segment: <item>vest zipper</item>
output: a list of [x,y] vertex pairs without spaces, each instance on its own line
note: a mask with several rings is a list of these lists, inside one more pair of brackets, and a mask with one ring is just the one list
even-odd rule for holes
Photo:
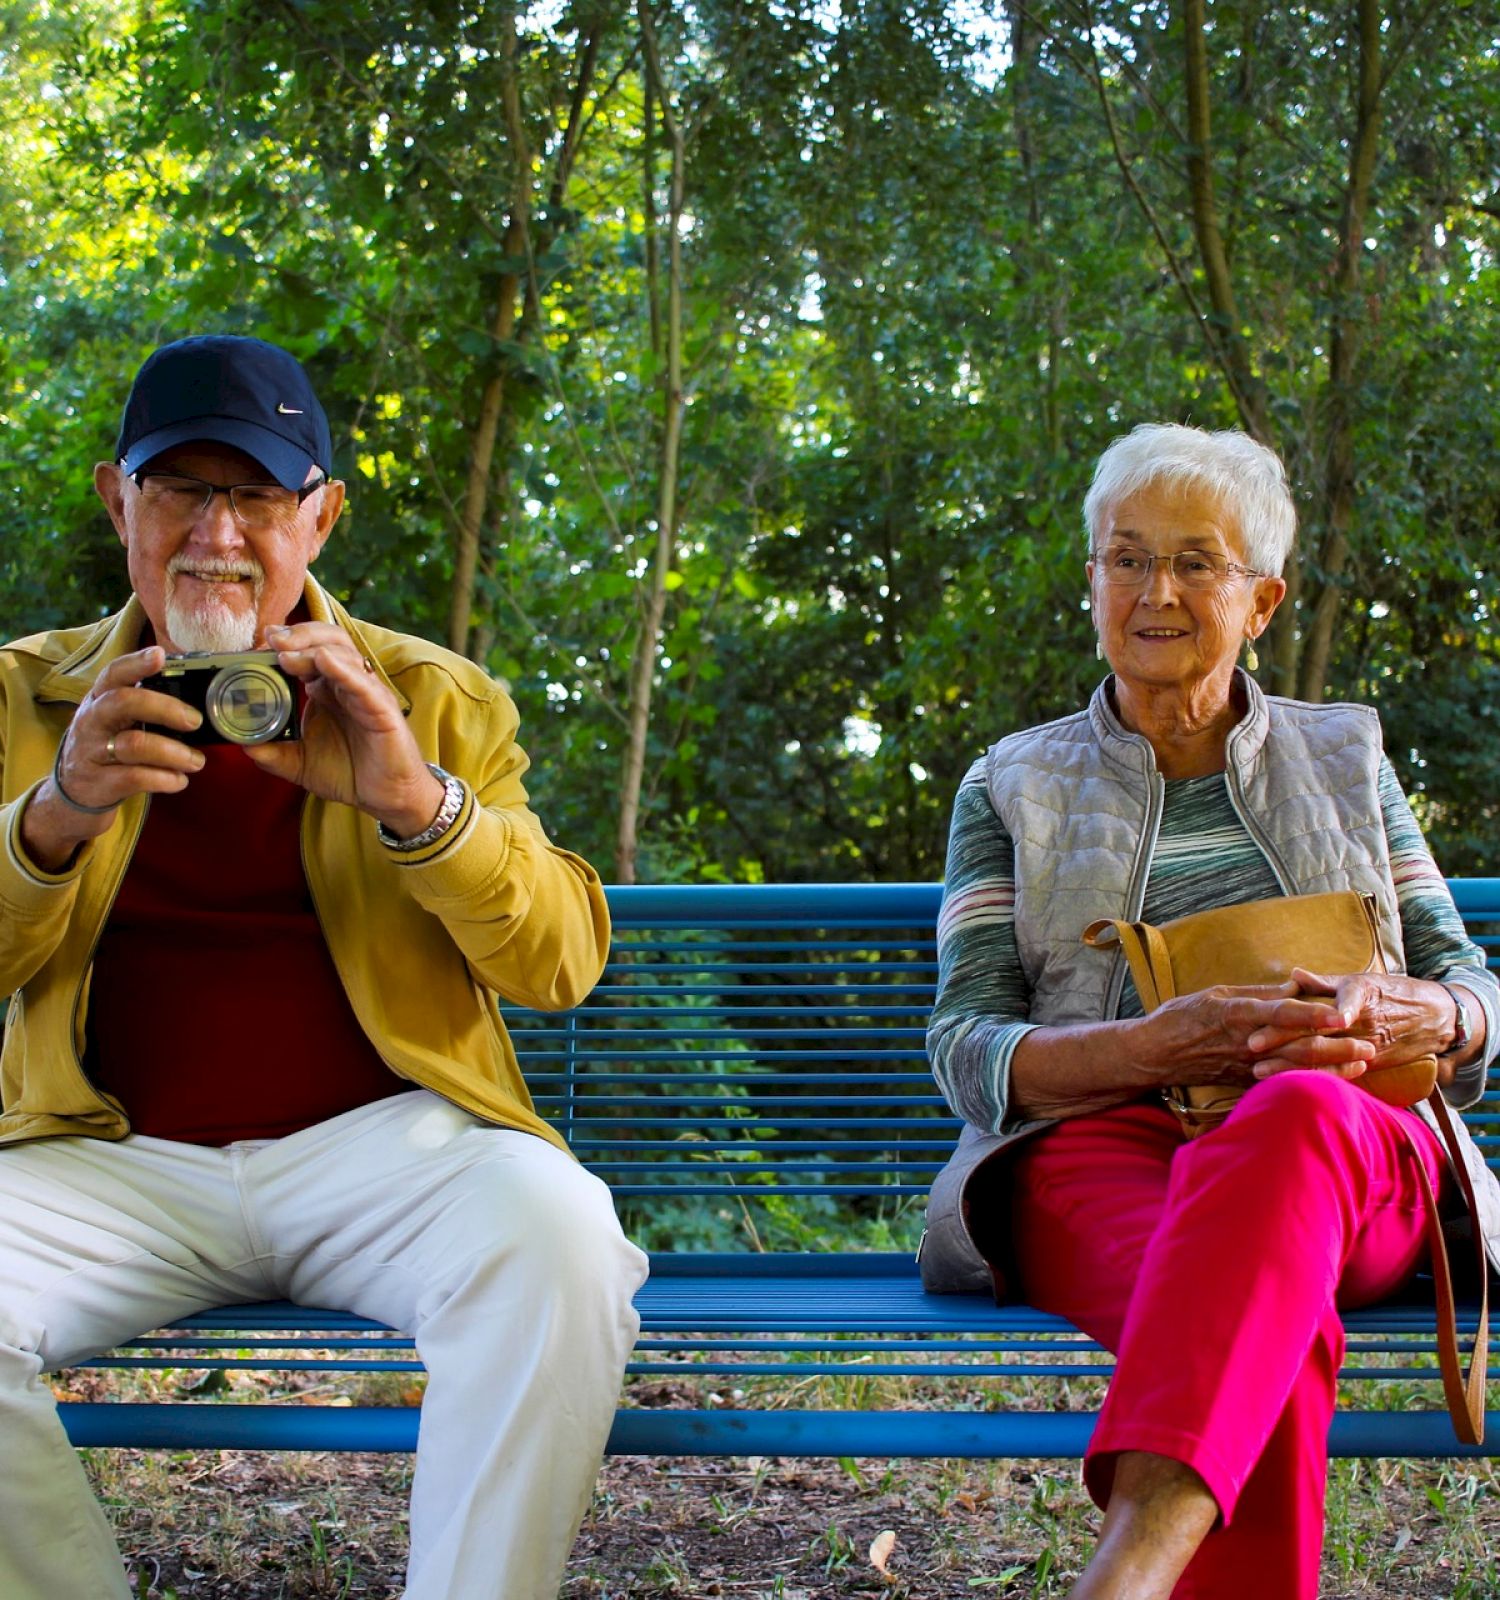
[[[1165,785],[1147,748],[1142,749],[1147,786],[1147,806],[1146,817],[1127,889],[1125,919],[1136,921],[1142,914],[1146,889],[1164,810]],[[1127,969],[1122,953],[1117,948],[1104,1000],[1104,1019],[1116,1020]]]
[[1251,815],[1248,808],[1243,802],[1243,793],[1237,768],[1231,759],[1226,765],[1226,791],[1236,815],[1269,864],[1284,894],[1290,896],[1299,893],[1288,868],[1265,832]]

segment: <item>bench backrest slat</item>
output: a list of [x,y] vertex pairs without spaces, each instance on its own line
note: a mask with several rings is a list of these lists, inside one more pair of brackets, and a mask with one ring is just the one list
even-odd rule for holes
[[[539,1110],[561,1129],[582,1158],[623,1195],[669,1192],[679,1198],[805,1196],[893,1198],[921,1194],[945,1159],[960,1128],[927,1072],[923,1037],[937,977],[935,932],[941,885],[719,885],[614,887],[608,893],[616,934],[605,976],[588,1001],[568,1014],[548,1015],[506,1008],[506,1019]],[[1500,879],[1455,879],[1450,886],[1472,936],[1500,971]],[[1491,1163],[1500,1171],[1500,1077],[1466,1117]]]

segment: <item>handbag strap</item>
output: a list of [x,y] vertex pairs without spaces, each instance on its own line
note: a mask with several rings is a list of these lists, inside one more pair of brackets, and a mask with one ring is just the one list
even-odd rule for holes
[[1177,997],[1167,943],[1160,930],[1150,923],[1101,918],[1087,927],[1082,936],[1083,942],[1093,948],[1106,948],[1109,942],[1103,930],[1112,929],[1126,958],[1144,1011],[1150,1012],[1165,1001]]
[[1421,1188],[1436,1297],[1437,1346],[1445,1399],[1459,1442],[1470,1445],[1483,1444],[1488,1349],[1489,1275],[1483,1234],[1471,1181],[1442,1090],[1434,1090],[1428,1101],[1440,1129],[1470,1217],[1480,1282],[1480,1309],[1467,1377],[1462,1373],[1455,1302],[1449,1260],[1436,1197],[1414,1131],[1403,1121],[1403,1128],[1411,1144],[1421,1175]]

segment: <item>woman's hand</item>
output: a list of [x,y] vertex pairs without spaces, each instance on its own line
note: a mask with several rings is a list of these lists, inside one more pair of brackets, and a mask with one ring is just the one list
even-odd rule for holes
[[[1442,984],[1401,974],[1370,973],[1336,976],[1296,968],[1291,977],[1300,994],[1326,996],[1338,1017],[1333,1034],[1365,1042],[1370,1048],[1369,1066],[1372,1071],[1402,1065],[1423,1056],[1441,1054],[1452,1043],[1454,1002]],[[1314,1032],[1272,1024],[1252,1035],[1248,1042],[1260,1058],[1254,1074],[1258,1077],[1313,1064],[1307,1057],[1329,1043],[1328,1029]]]
[[[1357,1030],[1351,1030],[1336,995],[1331,1000],[1306,997],[1310,990],[1295,978],[1278,986],[1216,986],[1166,1002],[1143,1019],[1152,1029],[1149,1058],[1153,1080],[1161,1084],[1250,1084],[1266,1074],[1269,1053],[1281,1042],[1296,1058],[1279,1061],[1271,1070],[1292,1066],[1323,1070],[1348,1079],[1359,1077],[1377,1057],[1377,1045]],[[1313,988],[1312,993],[1334,993]]]
[[1278,985],[1214,987],[1168,1001],[1145,1016],[1118,1021],[1040,1027],[1022,1037],[1012,1055],[1009,1087],[1011,1112],[1023,1118],[1062,1118],[1100,1111],[1174,1084],[1253,1085],[1269,1048],[1256,1048],[1257,1037],[1297,1040],[1298,1061],[1285,1064],[1316,1068],[1350,1080],[1362,1075],[1377,1051],[1371,1041],[1345,1033],[1343,1013],[1329,999],[1304,996],[1295,982]]

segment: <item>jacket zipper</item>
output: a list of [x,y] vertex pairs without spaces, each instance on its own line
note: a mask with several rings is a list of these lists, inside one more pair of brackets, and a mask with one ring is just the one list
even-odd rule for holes
[[[315,917],[324,946],[328,951],[346,998],[354,1010],[351,990],[337,952],[328,936],[326,924],[320,909],[316,879],[310,868],[310,857],[307,845],[307,836],[310,826],[309,816],[312,794],[306,793],[301,804],[298,831],[299,859]],[[377,1047],[377,1053],[388,1069],[404,1081],[411,1081],[395,1067]],[[362,1031],[374,1046],[369,1030],[356,1010],[356,1018]]]
[[326,925],[319,905],[317,881],[311,869],[307,840],[311,794],[304,797],[299,825],[299,856],[311,903],[323,942],[334,965],[337,976],[362,1031],[388,1069],[400,1080],[432,1094],[471,1116],[479,1115],[428,1083],[420,1082],[394,1064],[379,1046],[355,1006],[351,990],[334,944],[328,937]]
[[101,941],[142,833],[150,810],[151,797],[146,793],[138,822],[123,854],[120,868],[110,889],[109,896],[82,969],[71,1010],[70,1019],[69,1042],[75,1066],[83,1080],[99,1094],[97,1087],[87,1072],[78,1051],[79,1025],[84,988],[92,969],[98,945]]

